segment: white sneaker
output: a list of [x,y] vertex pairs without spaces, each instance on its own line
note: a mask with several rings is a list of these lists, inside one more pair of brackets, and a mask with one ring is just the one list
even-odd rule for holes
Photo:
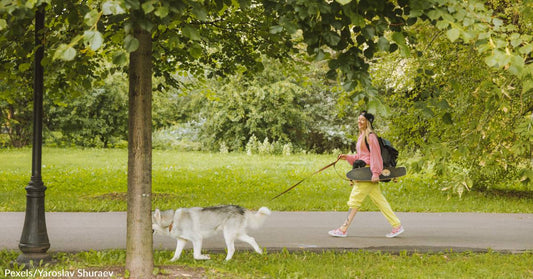
[[343,238],[347,236],[347,232],[343,232],[339,229],[334,229],[336,230],[332,230],[328,232],[329,235],[335,237],[341,237]]
[[389,232],[386,236],[386,237],[391,238],[393,238],[399,235],[404,232],[404,230],[403,226],[399,225],[401,226],[394,228],[393,229],[390,234]]

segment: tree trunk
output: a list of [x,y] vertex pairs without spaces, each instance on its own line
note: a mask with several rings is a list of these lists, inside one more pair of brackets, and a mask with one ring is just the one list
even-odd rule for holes
[[129,75],[129,122],[128,145],[128,194],[127,217],[127,239],[126,268],[130,274],[130,278],[151,278],[153,269],[153,244],[151,224],[151,188],[152,180],[151,176],[152,162],[152,116],[151,112],[152,100],[152,64],[151,60],[152,50],[151,33],[136,26],[134,37],[138,39],[139,43],[138,49],[130,54]]

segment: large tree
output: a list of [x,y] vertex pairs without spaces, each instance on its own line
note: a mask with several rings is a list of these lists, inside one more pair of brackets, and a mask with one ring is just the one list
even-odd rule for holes
[[[83,5],[77,9],[86,11],[83,21],[89,28],[69,43],[59,44],[54,57],[70,60],[76,59],[77,50],[75,48],[78,42],[84,42],[86,47],[79,52],[99,51],[106,41],[111,45],[122,44],[129,55],[129,101],[128,194],[128,218],[126,267],[132,278],[145,278],[150,276],[153,268],[151,226],[151,121],[152,75],[166,77],[166,85],[179,83],[172,74],[179,68],[194,73],[205,75],[224,75],[239,69],[251,72],[261,69],[260,52],[281,57],[287,44],[279,44],[279,36],[269,32],[267,21],[261,7],[249,1],[177,1],[105,1],[100,5]],[[121,51],[114,51],[114,60],[119,62],[124,59]]]

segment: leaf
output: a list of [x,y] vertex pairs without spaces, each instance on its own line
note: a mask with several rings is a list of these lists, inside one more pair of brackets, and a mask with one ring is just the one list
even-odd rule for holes
[[149,32],[151,32],[154,26],[154,25],[150,20],[146,18],[143,18],[137,21],[137,22],[141,27],[143,29]]
[[93,51],[97,50],[102,46],[103,42],[103,38],[102,34],[98,31],[89,30],[84,32],[84,40],[85,44],[88,44]]
[[31,68],[31,64],[29,63],[23,63],[19,65],[18,68],[20,72],[24,72],[30,69]]
[[531,43],[528,44],[524,46],[519,49],[519,52],[524,55],[529,55],[533,50],[533,44]]
[[7,27],[7,23],[5,19],[0,19],[0,30],[2,30],[6,28]]
[[332,46],[336,46],[340,41],[341,40],[340,36],[336,33],[332,31],[331,31],[324,34],[323,33],[323,37],[328,44],[328,45]]
[[434,9],[436,10],[430,10],[427,14],[427,15],[431,20],[435,20],[439,19],[442,15],[442,11],[438,10]]
[[410,51],[409,48],[406,43],[405,36],[400,32],[393,32],[392,37],[393,41],[397,44],[392,44],[390,50],[390,52],[394,52],[398,47],[402,56],[406,57],[410,55]]
[[525,79],[522,85],[522,93],[524,94],[530,91],[533,91],[533,80],[529,79]]
[[516,33],[513,33],[510,37],[511,41],[511,45],[516,48],[517,47],[521,45],[523,41],[521,37],[520,39],[520,34]]
[[503,20],[502,20],[498,18],[493,18],[493,20],[492,21],[495,27],[499,27],[503,25]]
[[117,52],[113,54],[113,56],[112,60],[113,64],[118,65],[125,65],[127,61],[127,57],[125,53],[123,52]]
[[363,28],[361,33],[369,40],[373,41],[373,37],[374,38],[376,34],[376,30],[374,26],[368,25],[367,26]]
[[145,14],[148,14],[152,12],[155,8],[153,5],[154,3],[154,1],[147,1],[149,2],[145,2],[141,5],[143,10]]
[[364,27],[365,25],[365,18],[355,11],[352,10],[350,6],[344,6],[343,9],[344,14],[348,16],[349,17],[352,24],[359,27]]
[[72,47],[66,44],[60,44],[58,48],[55,52],[54,55],[54,59],[59,59],[67,61],[70,61],[74,59],[76,55],[76,50]]
[[240,9],[248,9],[251,5],[251,1],[249,0],[238,0]]
[[138,49],[139,45],[139,41],[135,37],[131,35],[127,35],[125,38],[124,42],[124,46],[127,52],[128,51],[130,53],[135,51]]
[[459,30],[455,28],[450,28],[446,33],[447,36],[450,41],[453,42],[457,40],[459,38],[460,34],[460,30]]
[[392,37],[393,41],[397,43],[399,45],[405,45],[405,38],[403,34],[399,32],[394,32],[392,35]]
[[193,46],[189,48],[189,53],[195,58],[200,58],[202,56],[203,52],[203,50],[200,45],[196,44],[193,45]]
[[182,30],[182,34],[188,38],[192,40],[201,40],[201,36],[198,31],[194,27],[190,25],[186,25]]
[[449,22],[444,20],[443,20],[436,22],[436,27],[440,30],[446,29],[449,25]]
[[368,106],[367,108],[369,112],[380,115],[382,117],[387,117],[390,113],[390,112],[386,106],[377,98],[370,98],[367,105]]
[[140,5],[139,1],[137,0],[126,0],[124,1],[127,8],[130,8],[135,10],[139,9]]
[[506,65],[510,62],[511,58],[511,57],[504,52],[499,50],[494,50],[494,56],[497,62],[497,66],[500,67],[502,67]]
[[314,61],[320,61],[324,59],[325,55],[324,51],[322,49],[318,49],[318,50],[314,59]]
[[517,55],[513,55],[511,58],[509,67],[509,71],[513,74],[520,77],[524,69],[525,64],[523,59],[522,57]]
[[161,7],[158,7],[155,13],[155,15],[159,17],[160,18],[164,18],[168,15],[169,11],[168,7],[163,6],[159,6]]
[[335,0],[336,2],[342,5],[345,5],[351,2],[353,0]]
[[91,27],[95,25],[98,21],[100,17],[100,16],[99,12],[95,10],[91,10],[91,11],[85,14],[84,18],[84,22],[86,25]]
[[102,11],[104,15],[113,15],[124,14],[125,12],[125,10],[120,6],[120,2],[118,1],[114,1],[110,0],[105,2],[102,4]]
[[279,33],[283,31],[283,27],[279,25],[273,25],[275,26],[270,26],[269,31],[271,34],[275,34]]
[[199,5],[195,5],[192,10],[193,15],[195,15],[198,19],[203,21],[207,20],[207,12],[203,6]]
[[498,63],[496,58],[494,54],[491,55],[485,58],[485,62],[488,66],[493,67],[497,65],[497,63]]
[[377,44],[378,45],[378,49],[384,51],[388,51],[390,47],[389,41],[384,37],[380,37]]

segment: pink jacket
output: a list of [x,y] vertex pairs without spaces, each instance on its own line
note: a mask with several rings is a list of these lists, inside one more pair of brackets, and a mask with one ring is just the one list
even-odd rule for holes
[[366,147],[364,134],[360,133],[356,146],[356,154],[346,156],[347,161],[351,166],[357,160],[362,160],[368,165],[369,165],[373,175],[373,177],[379,177],[383,169],[383,161],[381,156],[381,152],[379,144],[378,139],[375,133],[369,134],[368,139],[368,143],[370,150]]

